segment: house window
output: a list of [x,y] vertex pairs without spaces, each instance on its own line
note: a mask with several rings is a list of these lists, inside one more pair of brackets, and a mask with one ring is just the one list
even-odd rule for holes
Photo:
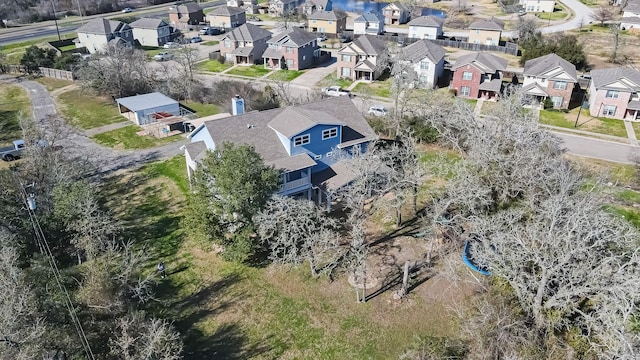
[[614,105],[604,105],[603,110],[603,115],[606,116],[614,116],[616,111],[616,106]]
[[303,55],[302,58],[303,61],[306,60],[306,55]]
[[420,64],[420,69],[423,70],[428,70],[429,68],[429,62],[427,61],[421,61]]
[[337,128],[333,128],[329,129],[323,130],[322,135],[322,139],[325,140],[332,138],[337,137]]
[[322,159],[322,155],[320,154],[321,155],[316,155],[314,156],[314,160],[318,160]]
[[325,156],[328,158],[333,157],[333,152],[327,152]]
[[294,138],[294,146],[298,146],[305,145],[310,143],[310,136],[309,134],[305,134]]
[[464,71],[462,76],[462,80],[472,80],[472,72],[468,72]]
[[615,90],[607,90],[605,98],[612,98],[617,99],[619,96],[619,91]]
[[341,55],[341,60],[344,62],[350,62],[351,60],[351,56],[349,55],[343,55],[345,54]]
[[480,29],[476,29],[476,34],[479,34],[480,33]]
[[232,47],[231,46],[231,41],[229,39],[225,39],[224,42],[224,46],[228,48]]
[[293,47],[285,47],[286,49],[286,53],[293,53]]
[[551,99],[554,108],[558,108],[562,107],[563,99],[563,97],[557,96],[552,96]]
[[342,76],[345,77],[350,77],[351,75],[351,69],[347,67],[343,67],[341,73]]
[[287,59],[286,62],[287,68],[293,68],[294,64],[294,60],[292,59]]
[[331,25],[333,24],[333,21],[332,20],[328,20],[328,24]]
[[469,96],[470,94],[470,87],[466,86],[462,86],[460,92],[461,96]]
[[566,90],[567,86],[567,82],[565,81],[554,81],[554,84],[553,88],[556,89],[562,90]]

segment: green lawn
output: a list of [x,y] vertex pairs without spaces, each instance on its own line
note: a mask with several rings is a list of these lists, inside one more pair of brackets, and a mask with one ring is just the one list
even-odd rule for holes
[[372,83],[358,83],[353,90],[354,93],[363,93],[374,96],[388,98],[391,94],[391,81],[392,80],[388,79],[384,81],[376,81]]
[[109,147],[121,149],[142,149],[154,147],[167,144],[176,141],[182,140],[184,138],[178,135],[161,138],[157,138],[153,136],[140,136],[135,134],[143,129],[136,125],[131,125],[125,127],[98,134],[97,134],[92,137],[98,143]]
[[268,79],[272,80],[283,81],[291,81],[304,73],[304,72],[300,71],[290,70],[280,70],[273,73],[273,74],[268,77]]
[[57,49],[61,51],[62,52],[69,51],[73,50],[77,48],[75,44],[72,44],[70,45],[63,46]]
[[579,109],[577,108],[567,112],[552,110],[540,110],[540,123],[555,126],[571,129],[575,129],[590,132],[627,138],[627,133],[624,124],[622,120],[603,118],[593,118],[588,115],[588,111],[582,110],[578,124],[578,128],[574,127],[577,115]]
[[201,43],[201,45],[206,46],[213,46],[219,44],[219,41],[213,40],[211,41],[206,41]]
[[4,84],[0,84],[0,113],[0,146],[7,145],[13,141],[22,138],[22,131],[20,125],[21,118],[30,118],[32,114],[30,98],[25,90],[19,86]]
[[34,80],[41,84],[50,92],[64,87],[73,84],[73,81],[57,79],[53,78],[43,77],[39,77]]
[[165,50],[164,48],[158,47],[146,46],[142,46],[141,48],[146,54],[149,58],[152,58],[159,53]]
[[206,104],[195,102],[190,102],[188,103],[184,103],[184,105],[196,111],[196,113],[198,117],[202,117],[217,114],[221,111],[218,105],[212,104]]
[[637,138],[640,138],[640,122],[631,122],[631,124],[634,129]]
[[554,12],[550,13],[538,13],[539,18],[542,20],[559,20],[563,19],[567,16],[567,12],[561,7],[557,7],[557,5],[554,9]]
[[250,66],[238,66],[226,72],[226,74],[243,76],[250,77],[255,77],[255,78],[263,76],[272,70],[266,69],[261,65],[252,65]]
[[216,72],[221,72],[233,66],[233,64],[229,63],[220,63],[219,61],[213,60],[207,60],[198,64],[198,69],[203,71]]
[[89,129],[119,122],[126,121],[126,119],[120,115],[115,104],[109,98],[96,96],[81,90],[73,90],[62,93],[58,96],[58,100],[61,106],[61,111],[69,123],[81,129]]
[[635,228],[640,228],[640,212],[638,209],[631,207],[616,205],[610,205],[606,207],[608,211],[623,218],[631,223]]
[[540,110],[539,117],[539,121],[543,124],[566,128],[574,129],[575,122],[568,121],[565,116],[566,114],[562,112],[554,110]]
[[318,86],[323,87],[327,87],[336,85],[346,89],[347,88],[353,84],[353,81],[352,81],[348,79],[341,78],[337,78],[335,73],[331,73],[333,74],[329,74],[317,84]]

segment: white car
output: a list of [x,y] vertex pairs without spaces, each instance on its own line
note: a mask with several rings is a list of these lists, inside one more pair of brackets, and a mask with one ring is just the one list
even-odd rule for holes
[[323,95],[328,96],[334,97],[343,96],[347,96],[351,97],[353,96],[349,90],[342,89],[341,87],[337,86],[329,86],[331,87],[323,88],[321,90],[323,94]]
[[155,61],[165,61],[170,60],[174,57],[173,56],[171,53],[164,51],[166,52],[161,52],[155,55],[154,58]]
[[368,112],[369,115],[378,116],[378,117],[387,115],[387,109],[382,105],[373,105],[369,107]]
[[122,11],[122,13],[130,13],[134,10],[131,8],[127,7],[128,8],[124,8]]
[[168,42],[164,44],[163,48],[168,49],[174,48],[178,47],[178,44],[174,42]]

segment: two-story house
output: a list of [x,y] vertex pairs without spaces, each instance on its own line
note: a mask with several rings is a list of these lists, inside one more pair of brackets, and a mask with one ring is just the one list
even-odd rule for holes
[[171,28],[168,23],[161,19],[149,18],[142,18],[135,21],[130,24],[134,39],[142,46],[160,47],[170,41],[171,33]]
[[207,19],[209,24],[212,28],[229,29],[233,29],[238,27],[246,23],[246,13],[244,9],[240,7],[221,6],[215,9],[207,14]]
[[268,11],[269,15],[277,17],[284,16],[288,16],[293,15],[297,13],[297,8],[299,4],[299,0],[270,0],[269,2]]
[[499,57],[489,53],[475,52],[470,54],[464,55],[457,59],[455,63],[452,67],[453,77],[450,87],[456,90],[456,96],[475,99],[480,98],[488,100],[497,100],[502,88],[502,72],[507,69],[508,60]]
[[567,109],[572,98],[574,89],[578,81],[576,70],[575,66],[559,56],[553,53],[533,59],[527,61],[524,66],[523,93],[542,101],[547,98],[551,99],[554,108],[559,109]]
[[328,11],[316,11],[307,17],[307,28],[309,32],[325,35],[330,38],[336,38],[345,30],[348,16],[347,13],[339,9],[335,9]]
[[258,12],[258,1],[256,0],[246,0],[248,1],[240,0],[227,0],[226,5],[226,6],[231,7],[240,8],[244,9],[246,14],[257,14]]
[[198,166],[198,160],[203,158],[207,150],[214,150],[226,142],[238,145],[249,145],[261,156],[266,165],[273,166],[281,171],[281,184],[277,194],[285,196],[302,196],[331,204],[331,194],[354,179],[354,174],[350,169],[348,158],[354,147],[364,152],[371,141],[375,140],[377,136],[351,100],[346,97],[337,97],[316,102],[262,111],[254,111],[231,117],[205,122],[199,126],[188,136],[192,142],[184,147],[189,179]]
[[267,42],[273,34],[269,31],[253,24],[246,23],[225,34],[220,41],[220,51],[222,56],[224,56],[226,61],[236,64],[245,64],[252,65],[258,63],[262,63],[262,56],[267,47]]
[[350,79],[353,81],[359,80],[372,81],[376,80],[384,71],[388,67],[387,48],[387,44],[382,40],[373,35],[361,35],[352,42],[344,47],[338,52],[337,61],[337,77]]
[[410,17],[411,11],[409,7],[403,3],[396,1],[385,6],[382,10],[382,14],[384,18],[384,24],[389,25],[395,25],[404,24],[408,22]]
[[445,19],[431,15],[429,16],[423,16],[416,18],[412,20],[408,23],[409,27],[409,38],[426,39],[436,39],[440,38],[443,34],[443,28],[444,20]]
[[469,29],[470,29],[468,41],[470,43],[476,44],[491,45],[499,45],[500,39],[503,29],[502,23],[494,19],[488,20],[482,20],[476,21],[470,24]]
[[353,22],[353,27],[354,35],[365,35],[363,34],[379,35],[384,32],[384,21],[382,17],[372,12],[367,12],[355,18]]
[[107,44],[122,44],[131,45],[134,39],[132,30],[130,26],[124,22],[111,20],[102,18],[95,18],[77,29],[77,37],[76,47],[84,47],[92,54],[106,50]]
[[306,0],[300,7],[302,13],[306,15],[310,15],[318,11],[328,11],[332,10],[332,0]]
[[197,25],[204,22],[204,14],[202,9],[197,3],[193,2],[187,2],[177,5],[173,5],[169,7],[169,21],[171,25],[175,28],[183,30],[191,27],[191,25]]
[[555,4],[555,0],[520,0],[519,4],[520,4],[522,8],[527,12],[542,13],[550,13],[554,12]]
[[442,47],[428,40],[424,39],[413,43],[403,48],[397,61],[401,61],[405,62],[411,66],[417,75],[415,86],[423,88],[433,88],[444,73],[444,59],[446,52]]
[[640,0],[629,0],[623,10],[621,22],[620,26],[622,30],[636,29],[640,28]]
[[268,46],[263,55],[265,68],[276,69],[301,70],[311,67],[314,63],[316,58],[319,54],[319,47],[317,44],[317,35],[296,27],[293,27],[274,35],[267,42]]
[[596,117],[603,117],[634,121],[638,121],[640,113],[640,72],[630,67],[615,67],[615,68],[591,70],[591,82],[589,88],[589,105],[590,115]]

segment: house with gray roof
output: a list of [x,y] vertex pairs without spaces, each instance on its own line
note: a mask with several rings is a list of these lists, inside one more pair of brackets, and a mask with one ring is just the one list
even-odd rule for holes
[[557,109],[567,109],[574,93],[575,86],[578,82],[576,67],[566,60],[553,53],[533,59],[527,61],[524,66],[523,77],[523,93],[532,97],[541,102],[548,98],[553,102],[553,107]]
[[442,76],[444,71],[444,59],[446,52],[441,46],[425,39],[415,42],[403,48],[399,56],[396,60],[404,63],[412,68],[416,75],[413,85],[417,87],[430,89],[434,87]]
[[488,20],[479,20],[474,22],[469,25],[469,35],[468,42],[473,44],[494,45],[499,45],[500,39],[504,26],[501,21],[494,19],[490,19]]
[[306,0],[301,6],[301,10],[303,14],[310,15],[317,11],[328,11],[332,10],[332,0]]
[[398,1],[387,4],[382,10],[382,14],[384,18],[384,25],[398,25],[407,23],[409,20],[411,15],[411,11],[409,7],[401,2]]
[[347,13],[339,9],[335,9],[328,11],[317,11],[307,16],[307,28],[309,32],[325,35],[330,38],[337,38],[339,34],[346,30],[346,25],[348,16]]
[[205,122],[199,126],[188,136],[192,143],[184,147],[189,178],[197,168],[197,160],[203,158],[207,150],[214,150],[226,142],[238,145],[249,145],[259,154],[265,163],[281,171],[281,184],[277,194],[285,196],[301,195],[319,200],[323,199],[330,204],[333,193],[354,179],[354,174],[350,169],[348,156],[356,146],[361,151],[366,151],[368,144],[378,137],[349,97],[337,97],[316,102],[262,111],[254,111],[231,117]]
[[416,18],[412,20],[408,23],[409,27],[409,38],[426,39],[436,39],[440,38],[443,34],[443,25],[445,19],[431,15],[429,16],[423,16]]
[[211,27],[215,28],[226,29],[233,29],[238,27],[246,23],[246,11],[240,7],[236,7],[222,6],[215,9],[207,14],[207,21]]
[[384,32],[384,21],[382,17],[375,13],[371,12],[367,12],[359,16],[354,19],[354,35],[365,35],[363,34],[379,35]]
[[262,55],[268,46],[267,42],[273,34],[269,31],[263,28],[250,23],[246,23],[225,34],[220,41],[220,49],[221,55],[225,57],[225,60],[237,64],[254,65],[252,64],[262,63]]
[[157,119],[181,115],[181,110],[179,102],[159,92],[150,93],[115,99],[118,106],[119,113],[131,121],[138,125],[143,125],[159,121]]
[[130,24],[134,39],[142,46],[150,46],[161,47],[166,43],[170,41],[171,33],[171,28],[168,23],[161,19],[149,18],[142,18],[135,21]]
[[311,67],[316,61],[315,59],[320,56],[320,49],[317,43],[317,35],[296,27],[292,27],[274,35],[267,42],[268,47],[263,54],[264,64],[265,68],[276,69],[302,70]]
[[374,81],[384,72],[388,65],[388,54],[386,42],[373,35],[361,35],[351,43],[339,50],[337,60],[337,77],[350,79],[353,81],[359,80],[370,81]]
[[269,2],[268,11],[269,15],[276,17],[283,16],[288,16],[295,15],[298,11],[297,7],[303,2],[300,0],[270,0]]
[[[77,30],[77,37],[76,47],[84,47],[92,54],[99,52],[104,51],[108,45],[110,41],[117,40],[111,43],[118,43],[131,45],[133,41],[133,35],[131,27],[127,24],[120,21],[116,21],[103,18],[96,18],[86,23]],[[118,37],[123,42],[117,41]]]
[[497,100],[502,90],[502,77],[503,71],[507,69],[508,60],[489,53],[478,52],[475,52],[459,57],[452,66],[453,76],[450,87],[456,91],[456,96],[475,99],[480,98],[487,100]]
[[191,27],[191,25],[197,25],[204,22],[204,13],[201,7],[196,2],[186,2],[178,5],[173,5],[169,7],[169,23],[175,28],[183,30]]
[[640,72],[630,67],[614,67],[614,68],[594,70],[591,71],[591,82],[589,88],[589,109],[591,116],[636,121],[640,120],[638,116],[640,115]]

